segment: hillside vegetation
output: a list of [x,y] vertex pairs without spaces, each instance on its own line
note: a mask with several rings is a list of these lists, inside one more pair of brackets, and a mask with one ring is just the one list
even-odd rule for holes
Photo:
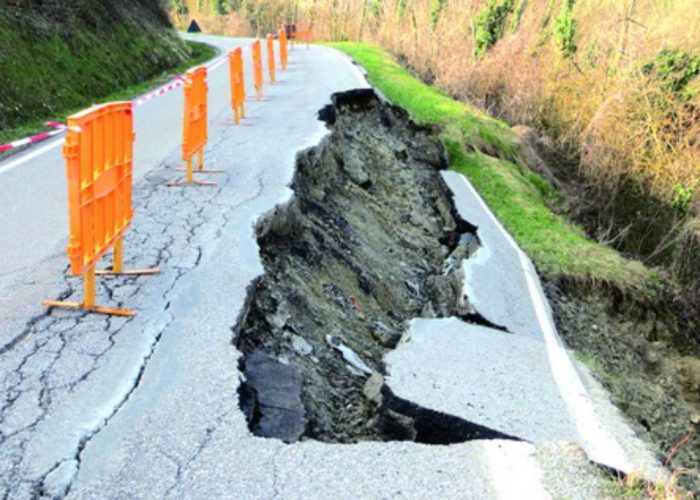
[[[686,312],[663,288],[656,275],[649,268],[587,238],[579,228],[554,212],[562,202],[547,181],[526,166],[522,142],[507,125],[477,111],[413,77],[392,57],[379,47],[355,42],[342,42],[331,45],[348,54],[366,69],[371,82],[393,102],[408,110],[414,120],[438,126],[450,154],[450,167],[464,174],[526,252],[531,255],[543,279],[559,331],[567,342],[594,371],[632,421],[639,435],[650,442],[663,455],[667,456],[698,418],[697,388],[700,383],[699,361],[696,356],[698,343],[698,315]],[[669,463],[680,472],[695,463],[700,455],[700,441],[692,434]],[[700,492],[700,478],[694,474],[682,478],[681,484]]]
[[[192,57],[193,49],[181,41],[173,29],[167,16],[158,0],[99,1],[95,0],[52,1],[44,0],[0,0],[0,124],[0,136],[6,139],[17,138],[17,131],[67,111],[80,109],[99,99],[173,69]],[[196,52],[212,53],[196,48]]]
[[582,226],[590,237],[655,266],[662,266],[669,275],[700,292],[700,68],[700,12],[695,1],[679,0],[334,0],[330,2],[291,0],[170,0],[174,12],[185,15],[197,5],[213,30],[230,33],[254,33],[292,18],[311,23],[317,39],[329,41],[362,41],[375,43],[389,50],[408,68],[425,81],[513,125],[524,125],[537,131],[536,147],[549,164],[548,176],[566,202],[561,208],[562,213]]

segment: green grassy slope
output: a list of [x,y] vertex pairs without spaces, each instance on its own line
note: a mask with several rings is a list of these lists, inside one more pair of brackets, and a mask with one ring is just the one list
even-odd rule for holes
[[0,131],[0,139],[16,138],[46,119],[59,118],[68,112],[80,109],[126,88],[174,70],[194,57],[203,60],[213,55],[209,48],[186,45],[176,34],[157,0],[136,0],[116,1],[80,0],[53,3],[24,0],[0,8]]
[[[412,117],[419,122],[439,125],[443,128],[442,137],[449,150],[451,168],[466,175],[495,214],[524,250],[531,256],[539,272],[552,279],[563,278],[610,284],[624,290],[650,293],[655,279],[654,273],[637,262],[626,259],[613,250],[598,244],[587,238],[582,230],[555,212],[557,197],[549,184],[519,161],[517,137],[505,123],[492,119],[466,104],[452,99],[442,92],[419,81],[381,48],[365,44],[345,42],[330,45],[346,53],[365,68],[372,83],[394,103],[408,110]],[[498,152],[498,158],[479,151]]]

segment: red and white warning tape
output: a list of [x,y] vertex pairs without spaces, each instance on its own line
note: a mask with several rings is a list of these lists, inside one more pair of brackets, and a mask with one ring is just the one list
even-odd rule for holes
[[49,121],[45,122],[46,125],[52,127],[61,131],[66,130],[70,130],[78,132],[81,132],[81,128],[76,126],[70,127],[58,122],[52,121]]
[[211,64],[208,67],[208,71],[213,71],[217,69],[226,62],[228,58],[228,54],[224,54],[213,60]]
[[72,128],[60,123],[52,121],[49,121],[44,124],[55,129],[56,130],[41,133],[19,140],[11,142],[7,144],[0,145],[0,152],[4,152],[9,150],[36,143],[57,135],[69,129],[80,131],[79,127]]
[[168,92],[184,85],[184,77],[181,75],[177,75],[174,77],[174,81],[157,89],[152,92],[138,98],[133,101],[133,107],[136,108],[146,103],[155,98],[163,95]]
[[63,132],[66,129],[58,129],[53,131],[45,132],[41,133],[30,137],[15,141],[6,144],[0,145],[0,152],[4,152],[12,149],[39,142],[59,134]]
[[[136,108],[146,103],[155,98],[159,97],[168,92],[184,85],[184,75],[175,75],[174,81],[157,89],[150,93],[138,98],[133,101],[133,107]],[[229,54],[225,54],[215,59],[214,59],[208,67],[208,71],[213,71],[225,63]]]
[[[5,144],[0,145],[0,153],[24,146],[40,142],[54,136],[58,135],[68,129],[68,126],[55,122],[46,122],[46,125],[53,127],[55,130],[45,132]],[[184,85],[184,77],[181,75],[176,75],[171,83],[165,85],[132,101],[135,109],[145,104],[151,100]],[[208,67],[208,71],[214,71],[225,63],[229,54],[223,54],[212,61]]]

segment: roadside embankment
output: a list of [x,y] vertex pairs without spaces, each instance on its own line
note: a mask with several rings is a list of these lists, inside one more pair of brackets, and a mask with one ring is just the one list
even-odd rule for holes
[[[561,209],[563,202],[548,178],[545,161],[509,127],[415,78],[386,52],[377,47],[356,43],[331,44],[345,52],[366,69],[370,81],[395,104],[404,107],[417,122],[440,126],[441,137],[448,149],[450,168],[466,175],[493,212],[521,247],[533,260],[547,288],[558,328],[570,347],[579,350],[585,360],[599,359],[594,369],[617,403],[661,456],[667,456],[688,431],[700,422],[700,407],[697,396],[698,378],[697,366],[700,343],[698,315],[692,302],[654,270],[588,238],[582,229],[565,218]],[[700,452],[700,440],[696,435],[675,452],[670,467],[693,467]]]
[[129,98],[146,88],[134,87],[131,93],[121,93],[125,88],[148,81],[167,71],[179,72],[178,64],[210,58],[214,51],[201,44],[185,44],[172,27],[159,2],[152,0],[137,2],[78,0],[73,2],[3,2],[11,4],[0,8],[0,85],[3,90],[0,94],[0,143],[21,137],[44,127],[42,121],[50,119],[62,120],[67,113],[74,112],[108,96],[114,100]]

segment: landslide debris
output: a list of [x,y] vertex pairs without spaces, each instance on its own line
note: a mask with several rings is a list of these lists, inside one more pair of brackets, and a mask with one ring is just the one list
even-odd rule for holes
[[[700,320],[684,321],[682,314],[629,301],[613,290],[593,289],[585,285],[547,282],[545,286],[559,332],[570,348],[574,349],[610,393],[613,401],[628,417],[638,436],[653,445],[663,463],[670,454],[669,469],[695,469],[700,459],[700,437],[697,432],[700,421],[700,365],[697,348],[693,346],[692,337],[697,334]],[[700,493],[700,477],[696,472],[680,476],[680,485],[696,493]],[[688,433],[692,428],[692,436],[681,447],[675,447]]]
[[[243,356],[240,367],[246,378],[240,389],[241,405],[253,433],[290,442],[306,437],[329,442],[352,442],[362,439],[413,439],[425,442],[446,442],[477,437],[508,437],[455,418],[429,412],[394,397],[380,384],[383,354],[397,345],[412,318],[457,316],[467,320],[488,323],[473,310],[462,290],[462,263],[478,246],[474,227],[458,216],[450,193],[439,172],[447,167],[446,152],[435,130],[412,123],[406,112],[381,101],[372,90],[357,90],[333,95],[332,104],[319,113],[332,132],[319,145],[298,155],[293,199],[260,222],[256,230],[265,272],[253,287],[236,331],[235,341]],[[438,430],[449,426],[452,437]]]

